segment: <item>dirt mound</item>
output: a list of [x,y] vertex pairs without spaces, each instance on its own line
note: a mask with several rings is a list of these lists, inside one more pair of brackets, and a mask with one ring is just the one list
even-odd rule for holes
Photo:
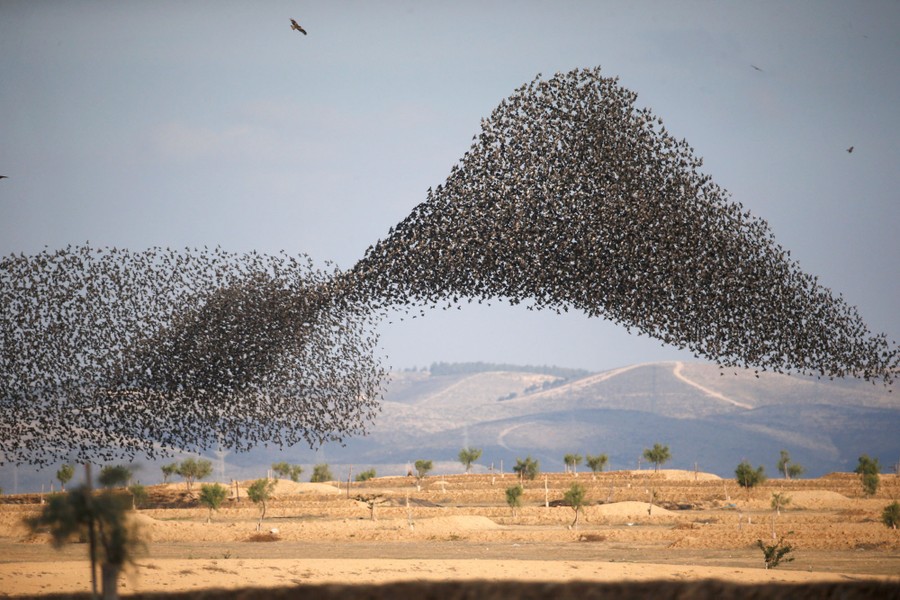
[[668,480],[706,481],[719,480],[722,478],[714,474],[704,472],[676,469],[660,469],[659,471],[637,470],[629,471],[633,476],[659,477]]
[[440,533],[451,534],[457,531],[472,531],[495,530],[502,527],[490,519],[482,516],[447,516],[445,517],[438,517],[416,520],[415,525],[416,529],[433,533]]
[[[594,509],[597,513],[604,516],[623,517],[632,518],[654,516],[671,516],[673,512],[663,508],[643,502],[633,501],[624,501],[615,503],[600,505]],[[650,511],[648,515],[648,508]]]
[[790,503],[787,508],[824,509],[834,509],[845,508],[851,505],[852,500],[843,495],[836,492],[824,490],[812,490],[808,491],[798,491],[787,494],[790,498]]

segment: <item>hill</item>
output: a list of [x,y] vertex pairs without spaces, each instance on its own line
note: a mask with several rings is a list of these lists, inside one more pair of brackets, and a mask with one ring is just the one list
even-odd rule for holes
[[[352,464],[355,472],[374,466],[379,475],[405,474],[408,465],[421,457],[435,462],[435,472],[455,473],[463,470],[456,457],[461,447],[472,445],[484,450],[475,470],[510,470],[516,459],[530,455],[539,460],[543,471],[563,471],[563,454],[608,454],[610,469],[637,469],[643,450],[657,442],[670,446],[672,458],[666,467],[707,471],[730,479],[741,459],[764,465],[770,477],[774,477],[780,449],[788,450],[793,460],[807,468],[806,476],[815,477],[834,471],[852,471],[860,454],[879,457],[884,471],[891,470],[900,457],[900,398],[885,388],[856,380],[833,381],[764,372],[722,370],[711,364],[673,362],[632,365],[599,373],[541,367],[530,368],[480,364],[436,365],[434,371],[395,371],[386,388],[381,414],[375,419],[368,436],[347,440],[345,446],[331,444],[314,452],[306,448],[258,448],[248,453],[230,454],[216,461],[218,477],[250,478],[262,475],[272,462],[285,461],[306,465],[328,461],[335,476],[345,478]],[[39,474],[19,473],[19,489],[34,489],[35,476],[49,488],[56,466]],[[152,463],[137,473],[150,483],[160,480],[158,463]],[[0,469],[0,486],[13,491],[10,468]],[[302,477],[307,480],[312,469],[307,467]]]

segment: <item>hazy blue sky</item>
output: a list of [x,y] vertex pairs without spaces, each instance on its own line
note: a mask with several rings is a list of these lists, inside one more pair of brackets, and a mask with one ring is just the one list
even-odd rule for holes
[[[220,245],[229,250],[300,253],[347,268],[440,183],[469,146],[479,124],[505,96],[536,75],[598,65],[639,94],[638,105],[650,107],[677,137],[685,137],[705,161],[704,170],[756,215],[769,221],[777,239],[810,272],[856,307],[873,330],[900,339],[900,242],[897,235],[900,222],[900,2],[883,2],[269,2],[41,2],[0,0],[0,174],[10,177],[0,181],[0,255],[82,243],[131,247]],[[497,306],[433,312],[422,319],[381,328],[388,364],[400,368],[440,361],[478,360],[606,369],[626,364],[691,356],[601,320]],[[308,37],[289,29],[292,16],[308,30]]]

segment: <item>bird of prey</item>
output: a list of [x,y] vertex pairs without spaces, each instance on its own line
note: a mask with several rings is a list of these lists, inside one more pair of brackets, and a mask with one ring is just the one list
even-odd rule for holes
[[847,150],[848,153],[852,153],[854,149],[854,146],[850,146]]
[[290,18],[291,22],[291,28],[292,30],[296,30],[300,32],[305,35],[307,35],[307,32],[298,24],[296,20]]

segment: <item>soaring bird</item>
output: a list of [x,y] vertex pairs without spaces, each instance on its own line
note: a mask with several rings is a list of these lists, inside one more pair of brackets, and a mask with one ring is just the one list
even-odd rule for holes
[[0,175],[0,179],[8,178],[8,176],[4,176]]
[[850,146],[847,150],[848,153],[852,153],[854,149],[854,146]]
[[297,22],[297,21],[292,18],[291,21],[291,28],[300,32],[305,35],[307,35],[307,33]]

